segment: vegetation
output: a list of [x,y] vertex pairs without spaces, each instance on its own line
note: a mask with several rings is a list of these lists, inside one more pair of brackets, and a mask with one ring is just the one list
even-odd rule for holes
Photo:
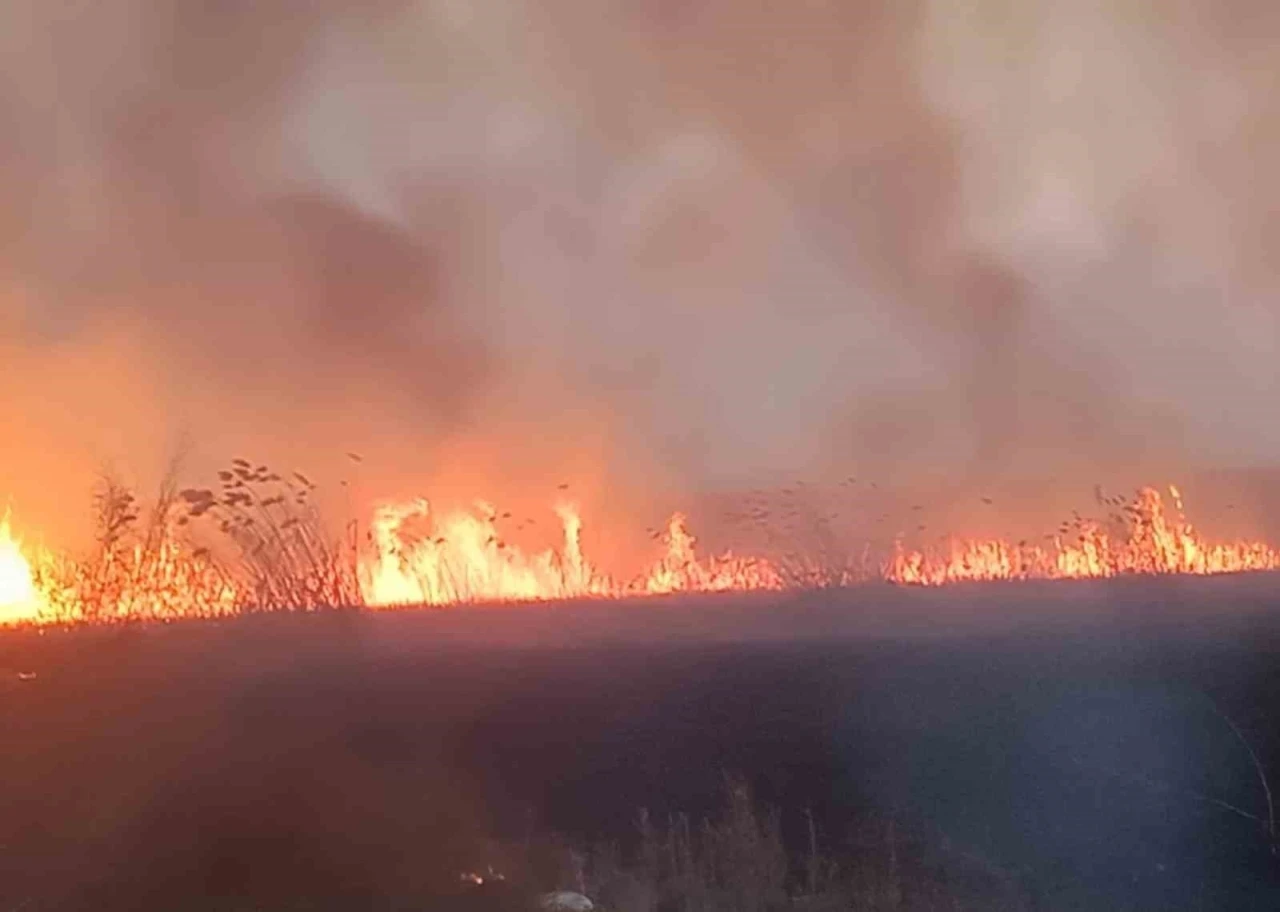
[[318,611],[358,606],[361,601],[357,575],[357,526],[349,522],[340,537],[334,534],[315,500],[316,485],[299,472],[288,477],[240,458],[218,473],[219,487],[178,489],[179,459],[172,460],[153,498],[146,504],[114,471],[104,469],[93,491],[95,542],[89,553],[75,557],[47,552],[37,554],[31,567],[49,619],[67,623],[212,617],[267,611]]
[[625,856],[615,844],[581,852],[562,840],[546,839],[496,853],[501,862],[488,868],[505,876],[473,885],[470,897],[459,898],[458,909],[537,909],[536,897],[552,889],[582,892],[606,912],[913,912],[917,910],[1021,910],[1031,905],[1012,877],[981,859],[949,850],[945,839],[883,819],[865,820],[835,853],[825,849],[812,815],[805,811],[799,848],[789,848],[783,836],[781,812],[758,805],[744,779],[726,776],[722,809],[715,817],[698,820],[677,813],[659,825],[644,810],[638,815],[636,840]]
[[357,571],[358,528],[354,520],[346,525],[344,538],[333,538],[315,501],[316,485],[299,471],[286,478],[268,467],[237,458],[228,469],[219,472],[220,490],[186,489],[180,495],[187,508],[186,521],[210,515],[220,532],[233,547],[235,576],[243,591],[243,608],[256,611],[319,610],[355,607],[361,602]]

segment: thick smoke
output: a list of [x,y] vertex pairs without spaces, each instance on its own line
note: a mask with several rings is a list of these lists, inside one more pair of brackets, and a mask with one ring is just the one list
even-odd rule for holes
[[19,0],[0,13],[0,186],[10,204],[0,216],[0,347],[8,433],[0,468],[17,506],[50,529],[76,486],[104,459],[153,468],[182,433],[210,460],[239,449],[308,466],[359,449],[383,490],[439,484],[462,495],[533,496],[570,480],[586,500],[849,471],[897,479],[941,476],[962,487],[1039,474],[1095,480],[1116,472],[1272,461],[1279,452],[1280,339],[1273,246],[1279,120],[1272,86],[1280,14],[1264,3],[1183,2],[1151,14],[1142,4],[730,2],[494,3],[473,2],[81,4],[73,7]]

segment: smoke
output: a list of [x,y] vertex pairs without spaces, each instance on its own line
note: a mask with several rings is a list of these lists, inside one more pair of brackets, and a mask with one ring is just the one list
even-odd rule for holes
[[384,491],[436,483],[488,497],[525,496],[571,480],[584,500],[623,502],[666,489],[743,485],[795,473],[860,472],[971,483],[1038,472],[1096,478],[1120,470],[1273,461],[1280,452],[1280,428],[1270,417],[1280,386],[1273,242],[1277,187],[1269,172],[1280,136],[1271,86],[1279,14],[1263,3],[1186,0],[1155,16],[1140,5],[979,2],[741,4],[712,0],[578,4],[383,0],[354,7],[329,1],[284,7],[252,3],[7,4],[0,17],[0,158],[0,350],[6,359],[1,402],[13,426],[0,466],[17,506],[52,522],[69,499],[49,478],[84,480],[103,458],[149,467],[183,433],[211,460],[241,449],[311,467],[351,448],[362,452]]
[[[1123,422],[1144,406],[1164,410],[1181,426],[1185,456],[1196,460],[1273,461],[1278,440],[1266,417],[1280,387],[1274,266],[1264,252],[1277,188],[1264,163],[1275,147],[1274,100],[1261,86],[1276,67],[1264,54],[1280,23],[1265,3],[1182,3],[1159,17],[1138,4],[1022,4],[981,3],[965,14],[954,4],[936,3],[929,10],[922,50],[924,83],[932,102],[957,125],[960,147],[961,230],[1029,282],[1027,301],[1059,324],[1065,341],[1096,357]],[[1059,359],[1078,373],[1078,360]]]

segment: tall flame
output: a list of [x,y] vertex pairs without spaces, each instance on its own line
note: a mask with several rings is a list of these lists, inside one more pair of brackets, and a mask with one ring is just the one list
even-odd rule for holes
[[[366,603],[375,606],[549,600],[589,597],[615,597],[688,591],[781,588],[781,578],[767,562],[726,556],[700,560],[694,550],[695,541],[680,513],[672,517],[663,538],[664,553],[654,566],[634,580],[618,581],[597,570],[586,558],[582,544],[582,519],[574,506],[560,505],[556,510],[562,525],[562,548],[529,553],[505,543],[498,529],[496,512],[488,504],[478,503],[475,512],[459,512],[436,518],[426,500],[383,506],[374,514],[371,537],[375,550],[362,575]],[[415,520],[421,527],[416,537],[406,529]]]
[[0,624],[33,621],[38,617],[41,602],[30,564],[22,552],[20,544],[12,534],[9,514],[7,510],[0,522]]
[[[365,564],[362,581],[366,600],[370,605],[442,604],[569,598],[605,593],[606,589],[582,554],[580,537],[581,523],[576,511],[566,506],[558,510],[564,526],[563,551],[548,550],[531,554],[507,545],[498,532],[494,510],[486,503],[478,503],[476,513],[456,512],[436,521],[428,501],[421,499],[404,504],[387,504],[377,509],[372,524],[373,557]],[[406,530],[415,519],[423,529],[416,538]]]

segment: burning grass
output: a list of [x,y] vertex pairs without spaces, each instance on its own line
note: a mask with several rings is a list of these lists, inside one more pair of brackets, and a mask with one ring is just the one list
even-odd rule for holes
[[1103,578],[1131,574],[1215,574],[1280,570],[1280,551],[1262,542],[1210,543],[1185,519],[1180,491],[1171,485],[1169,492],[1173,508],[1169,510],[1159,489],[1144,487],[1130,500],[1116,497],[1103,502],[1113,510],[1105,522],[1076,515],[1041,545],[1024,541],[952,539],[944,548],[933,550],[906,550],[899,543],[884,572],[887,579],[900,583],[938,585],[961,581],[1039,579]]
[[357,528],[348,523],[341,538],[332,535],[314,499],[316,485],[299,472],[287,477],[239,458],[219,474],[220,489],[184,489],[179,495],[187,510],[177,521],[182,526],[206,516],[215,523],[223,543],[230,545],[236,590],[240,593],[244,610],[268,611],[337,609],[359,606],[363,601],[357,577]]
[[1040,543],[952,538],[940,547],[911,550],[899,539],[878,559],[867,544],[841,551],[830,544],[815,556],[791,550],[773,558],[699,554],[685,517],[677,512],[659,534],[657,554],[639,573],[621,579],[600,571],[584,549],[582,516],[571,503],[556,506],[562,537],[558,547],[530,551],[510,542],[512,515],[481,501],[472,509],[438,514],[426,500],[386,504],[376,509],[363,536],[355,520],[335,525],[320,511],[316,485],[303,473],[283,473],[238,458],[221,472],[214,487],[178,489],[172,470],[145,511],[131,490],[105,475],[93,497],[98,533],[92,553],[77,557],[27,545],[14,534],[7,517],[0,526],[0,623],[66,624],[218,617],[250,613],[652,596],[671,593],[805,589],[852,585],[877,579],[901,584],[934,586],[963,581],[1092,578],[1140,574],[1216,574],[1280,569],[1280,551],[1262,542],[1210,543],[1184,517],[1180,492],[1170,487],[1170,507],[1159,490],[1143,487],[1131,498],[1099,501],[1111,510],[1105,521],[1076,516]]
[[[562,504],[556,510],[562,526],[563,540],[560,548],[530,553],[507,544],[501,531],[502,516],[488,504],[479,504],[475,511],[434,517],[428,502],[421,500],[409,504],[385,505],[375,515],[372,527],[372,553],[361,569],[366,601],[373,605],[441,605],[489,602],[536,601],[592,597],[616,598],[673,593],[771,589],[783,588],[783,579],[767,561],[726,555],[700,559],[684,515],[674,514],[660,536],[662,555],[651,567],[631,580],[617,580],[597,570],[583,551],[581,517],[575,508]],[[410,521],[417,521],[419,531],[415,536],[409,529]]]
[[16,623],[66,624],[224,617],[260,611],[317,610],[353,607],[363,603],[355,577],[355,544],[333,539],[311,496],[315,487],[303,478],[287,479],[238,459],[220,474],[220,490],[178,489],[171,471],[145,513],[134,494],[109,474],[101,479],[93,497],[97,532],[94,549],[78,557],[44,548],[22,548],[7,525],[0,530],[0,548],[23,557],[29,585],[0,600],[0,617]]
[[662,550],[652,565],[632,578],[617,579],[597,569],[583,550],[581,514],[569,503],[556,507],[563,534],[561,547],[532,552],[507,543],[505,525],[511,517],[482,502],[472,510],[437,515],[425,499],[378,507],[363,537],[356,521],[345,522],[337,536],[316,502],[317,486],[301,472],[283,474],[238,458],[219,474],[217,487],[178,489],[169,477],[142,521],[137,498],[114,478],[104,477],[94,497],[98,534],[93,552],[77,557],[23,544],[6,524],[0,528],[0,623],[66,624],[215,617],[260,612],[333,610],[359,607],[432,606],[783,588],[785,579],[765,560],[724,555],[700,558],[683,514],[673,515],[659,538]]

